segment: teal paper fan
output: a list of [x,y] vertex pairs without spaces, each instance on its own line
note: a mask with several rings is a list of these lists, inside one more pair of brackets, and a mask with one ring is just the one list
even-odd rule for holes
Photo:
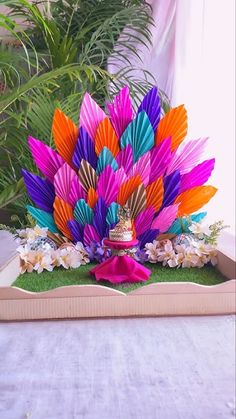
[[[190,225],[187,219],[188,218],[183,218],[179,217],[181,218],[177,218],[168,231],[168,233],[176,234],[177,235],[183,233],[190,233],[189,226]],[[192,222],[200,223],[203,219],[207,214],[207,212],[202,212],[200,213],[191,215],[189,218],[190,218]]]
[[112,202],[107,211],[106,222],[110,225],[118,222],[118,214],[117,216],[118,208],[121,206],[115,202]]
[[104,168],[110,165],[115,172],[118,168],[118,165],[112,154],[108,148],[106,147],[104,147],[99,155],[97,165],[97,170],[96,168],[97,175],[100,175]]
[[77,201],[74,211],[74,216],[75,218],[81,225],[92,224],[93,218],[93,211],[87,204],[84,199],[81,199]]
[[151,149],[154,145],[154,132],[152,126],[148,117],[145,111],[143,111],[138,114],[134,120],[130,122],[130,123],[122,135],[120,140],[120,144],[122,149],[126,147],[129,143],[131,145],[133,152],[133,158],[135,162],[144,154]]
[[26,207],[28,212],[34,219],[39,226],[40,227],[42,228],[47,227],[49,231],[50,231],[53,233],[59,233],[59,231],[54,221],[53,216],[52,214],[40,209],[36,208],[32,206],[27,205]]

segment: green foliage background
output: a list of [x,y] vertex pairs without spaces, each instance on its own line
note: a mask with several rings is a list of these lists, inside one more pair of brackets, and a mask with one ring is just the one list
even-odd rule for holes
[[[142,69],[142,77],[138,79],[131,64],[134,57],[139,68],[143,67],[140,56],[140,46],[147,48],[151,47],[151,29],[154,24],[150,7],[145,0],[59,0],[52,2],[38,1],[32,4],[25,0],[1,1],[2,5],[8,6],[9,13],[0,15],[0,25],[11,39],[8,44],[4,38],[0,43],[0,209],[5,208],[5,215],[9,220],[10,214],[17,214],[24,224],[25,205],[28,199],[25,192],[21,176],[21,168],[37,173],[29,152],[27,142],[28,134],[37,137],[53,147],[51,127],[54,109],[58,107],[77,123],[80,105],[85,91],[89,92],[102,107],[106,100],[112,98],[124,84],[129,85],[135,104],[138,97],[143,96],[155,81],[151,74]],[[169,107],[167,98],[162,94],[164,112]],[[116,71],[112,75],[108,70],[108,61]],[[14,223],[18,220],[14,216]]]

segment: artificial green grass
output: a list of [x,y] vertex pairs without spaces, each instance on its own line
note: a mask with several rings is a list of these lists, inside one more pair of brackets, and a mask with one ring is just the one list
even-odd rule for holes
[[215,285],[223,282],[227,280],[216,268],[210,266],[206,266],[202,268],[178,268],[180,269],[163,267],[159,264],[145,264],[152,272],[149,281],[132,284],[128,283],[116,285],[111,284],[106,281],[101,281],[97,282],[89,273],[89,270],[96,265],[94,264],[88,264],[75,269],[67,270],[58,268],[51,272],[44,271],[40,275],[35,272],[31,273],[27,273],[20,275],[12,285],[12,286],[35,292],[41,292],[63,286],[74,285],[97,284],[103,285],[127,293],[135,289],[152,283],[165,282],[192,282],[204,285]]

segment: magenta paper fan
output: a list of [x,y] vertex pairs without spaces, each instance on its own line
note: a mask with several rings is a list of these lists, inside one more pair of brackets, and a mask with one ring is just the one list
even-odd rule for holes
[[115,173],[110,166],[107,166],[103,171],[100,176],[98,180],[97,191],[99,197],[103,198],[108,207],[111,203],[116,201],[118,190],[118,182],[117,184]]
[[210,159],[212,160],[207,160],[201,163],[195,167],[189,172],[181,176],[180,192],[182,193],[190,188],[197,187],[195,186],[200,186],[207,182],[214,168],[215,163],[215,159]]
[[63,158],[55,151],[45,144],[38,140],[30,136],[28,139],[29,146],[34,160],[36,165],[39,169],[43,175],[44,175],[52,182],[57,171],[65,162]]
[[164,208],[162,210],[159,214],[153,221],[152,225],[152,229],[158,229],[160,233],[165,233],[163,232],[169,231],[168,230],[176,218],[178,210],[178,204],[174,204]]
[[117,96],[115,96],[114,101],[111,103],[107,103],[107,107],[110,114],[110,118],[113,126],[118,137],[120,137],[130,122],[131,122],[133,115],[132,105],[129,93],[129,89],[127,86],[123,88]]

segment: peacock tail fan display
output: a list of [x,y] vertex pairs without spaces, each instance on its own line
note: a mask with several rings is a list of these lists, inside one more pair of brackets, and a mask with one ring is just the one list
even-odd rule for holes
[[208,180],[214,167],[215,159],[200,161],[207,142],[206,138],[184,142],[187,132],[187,113],[183,105],[172,109],[162,117],[158,87],[153,87],[146,95],[140,105],[136,114],[134,113],[128,87],[124,87],[111,103],[107,104],[107,114],[102,110],[87,92],[81,106],[79,128],[59,109],[55,110],[52,128],[56,151],[33,137],[29,137],[29,146],[35,163],[43,177],[30,173],[26,170],[22,171],[28,195],[37,207],[28,206],[27,210],[41,227],[47,227],[52,233],[59,232],[73,242],[81,241],[87,246],[94,242],[102,241],[118,221],[117,212],[120,206],[127,205],[130,209],[136,234],[141,248],[148,242],[153,241],[157,236],[167,232],[177,232],[185,219],[199,219],[198,214],[193,214],[208,202],[216,193],[216,187],[205,185]]

